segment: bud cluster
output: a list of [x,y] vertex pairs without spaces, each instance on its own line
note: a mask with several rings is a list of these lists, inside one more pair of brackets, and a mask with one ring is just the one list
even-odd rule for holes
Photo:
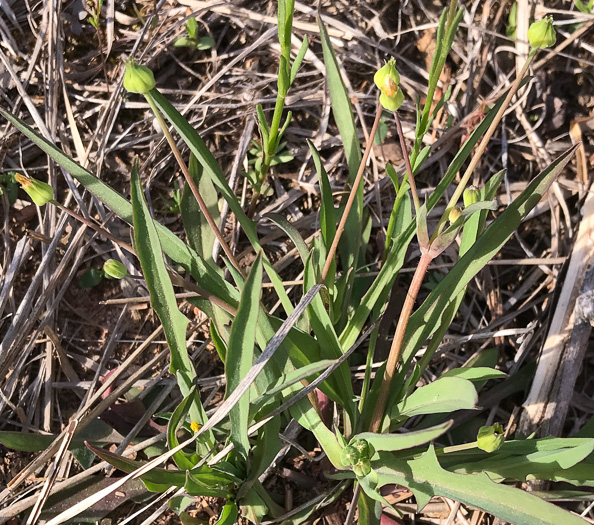
[[366,477],[371,471],[371,459],[375,453],[374,447],[364,439],[360,439],[351,443],[342,450],[341,459],[343,466],[352,468],[353,472],[359,477]]

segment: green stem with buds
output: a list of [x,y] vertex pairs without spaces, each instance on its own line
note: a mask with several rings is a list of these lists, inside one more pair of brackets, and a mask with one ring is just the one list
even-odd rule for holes
[[528,69],[538,50],[534,48],[532,48],[520,72],[511,87],[504,101],[491,124],[487,130],[475,152],[466,170],[448,204],[431,238],[432,241],[442,232],[451,211],[458,201],[467,185],[495,130],[517,91]]

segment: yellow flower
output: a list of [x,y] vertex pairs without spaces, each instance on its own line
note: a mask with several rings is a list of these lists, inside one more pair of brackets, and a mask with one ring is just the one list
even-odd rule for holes
[[192,421],[190,426],[192,431],[194,432],[198,432],[202,426],[198,423],[194,421]]

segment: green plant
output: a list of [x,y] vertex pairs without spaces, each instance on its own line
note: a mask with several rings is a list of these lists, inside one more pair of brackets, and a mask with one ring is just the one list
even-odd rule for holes
[[190,17],[186,23],[186,28],[187,36],[185,35],[178,38],[174,43],[174,47],[186,47],[201,51],[211,49],[215,44],[214,40],[211,36],[200,37],[198,33],[198,23],[195,17]]
[[[92,452],[129,474],[48,523],[56,524],[108,494],[133,477],[140,477],[151,491],[162,492],[176,486],[189,495],[226,498],[218,524],[234,523],[241,512],[256,524],[265,517],[304,523],[319,506],[331,502],[350,487],[355,487],[361,524],[378,524],[383,505],[390,505],[379,489],[393,483],[409,487],[421,508],[435,495],[452,498],[518,524],[582,523],[581,519],[540,498],[504,483],[530,479],[559,480],[592,487],[593,438],[504,440],[500,426],[485,427],[472,442],[440,447],[452,437],[452,411],[477,408],[479,390],[490,380],[507,380],[502,372],[476,358],[473,365],[452,370],[428,384],[417,384],[458,310],[469,282],[500,250],[570,160],[576,148],[570,149],[545,168],[503,212],[484,228],[504,173],[495,174],[480,188],[467,186],[493,133],[521,84],[537,49],[532,50],[514,83],[470,134],[449,165],[440,183],[422,204],[413,177],[433,151],[422,144],[434,118],[450,97],[450,91],[433,105],[436,88],[463,12],[453,0],[441,16],[425,105],[417,110],[414,145],[409,157],[398,113],[404,94],[392,59],[376,78],[381,93],[374,123],[362,155],[349,97],[324,24],[319,24],[333,113],[346,154],[350,195],[335,208],[330,182],[318,151],[309,143],[320,185],[320,234],[309,248],[293,225],[280,216],[270,217],[294,244],[300,256],[304,274],[303,296],[293,305],[257,236],[255,224],[243,209],[202,138],[154,86],[154,79],[144,67],[129,61],[124,86],[144,96],[155,115],[187,182],[180,203],[187,243],[156,221],[148,210],[137,162],[131,168],[131,203],[16,117],[0,109],[1,114],[63,167],[90,192],[134,228],[134,246],[123,246],[139,259],[154,309],[161,320],[171,354],[171,367],[184,399],[168,417],[167,452],[147,463],[122,457],[90,444]],[[298,515],[286,516],[259,480],[281,448],[279,433],[290,417],[314,434],[336,471],[327,476],[336,481],[328,495],[305,504]],[[390,216],[381,269],[364,287],[354,278],[365,266],[365,251],[370,239],[370,218],[363,204],[362,176],[384,108],[393,112],[407,170],[401,181],[392,165],[385,168],[397,192]],[[200,295],[189,300],[209,316],[212,340],[225,367],[226,397],[212,417],[207,416],[194,382],[196,372],[185,345],[189,321],[177,305],[173,286],[189,285]],[[307,47],[306,42],[290,67],[293,2],[279,0],[278,18],[281,53],[277,98],[271,125],[267,124],[262,106],[258,110],[262,148],[255,152],[252,205],[257,202],[269,169],[283,150],[281,139],[291,116],[280,126],[286,93],[296,76]],[[388,358],[372,379],[373,357],[390,292],[415,235],[422,254],[400,315]],[[216,224],[218,193],[227,202],[257,257],[246,275]],[[459,260],[415,310],[415,301],[431,262],[460,236]],[[356,394],[348,365],[349,356],[369,339],[362,391]],[[464,164],[468,163],[432,234],[428,231],[427,219]],[[265,272],[285,312],[272,315],[261,298]],[[328,428],[319,405],[316,388],[335,404],[338,424]],[[215,236],[224,249],[232,284],[211,258]],[[168,122],[191,152],[188,165],[172,137]],[[176,496],[169,504],[181,515],[193,499]],[[183,279],[170,269],[169,260],[185,272]],[[157,468],[171,458],[178,469]],[[420,346],[430,340],[422,358],[415,359]]]
[[109,83],[109,78],[107,72],[107,68],[106,57],[104,53],[103,39],[100,18],[104,0],[87,0],[87,6],[88,20],[95,30],[97,38],[100,58],[101,58],[101,62],[108,96],[110,92]]

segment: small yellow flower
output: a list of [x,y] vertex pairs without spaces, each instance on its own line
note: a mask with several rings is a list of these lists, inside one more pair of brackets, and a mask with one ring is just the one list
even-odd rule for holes
[[48,184],[33,178],[19,174],[15,174],[15,178],[22,188],[31,198],[36,205],[41,206],[54,199],[54,189]]
[[198,432],[202,426],[198,423],[194,421],[192,421],[190,426],[192,431],[194,432]]

